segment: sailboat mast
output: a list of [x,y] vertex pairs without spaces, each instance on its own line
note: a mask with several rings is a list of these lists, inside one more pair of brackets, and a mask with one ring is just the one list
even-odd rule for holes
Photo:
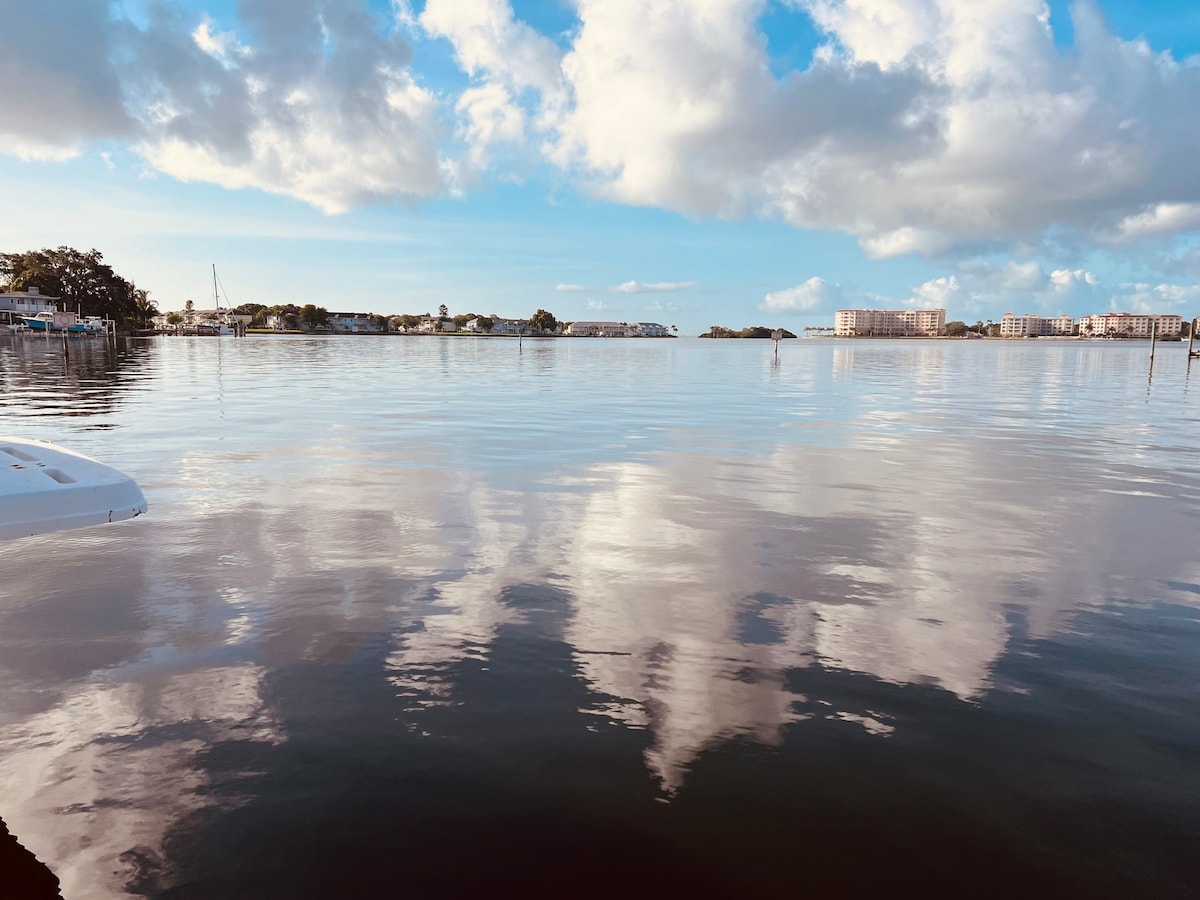
[[215,267],[215,262],[212,266],[214,291],[215,308],[218,313],[220,308],[218,285]]

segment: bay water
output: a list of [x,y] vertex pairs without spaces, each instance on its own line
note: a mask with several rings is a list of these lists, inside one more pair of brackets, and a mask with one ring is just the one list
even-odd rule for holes
[[1183,345],[1159,345],[1152,378],[1142,342],[850,340],[752,341],[251,336],[77,341],[69,349],[37,337],[0,338],[0,435],[50,440],[122,469],[142,486],[150,512],[133,521],[0,544],[0,818],[61,880],[64,897],[285,897],[823,895],[903,890],[1185,896],[1200,885],[1200,552],[1200,361],[1189,371]]

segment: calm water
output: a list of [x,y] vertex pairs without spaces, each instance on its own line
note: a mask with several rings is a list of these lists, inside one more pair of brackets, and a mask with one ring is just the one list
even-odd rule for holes
[[134,521],[0,545],[0,817],[60,877],[66,897],[398,897],[466,894],[787,896],[950,889],[987,893],[1187,894],[1200,883],[1200,552],[1200,363],[1188,380],[1182,345],[1161,346],[1151,382],[1145,344],[790,341],[773,363],[770,342],[509,340],[245,338],[80,343],[65,363],[56,346],[35,338],[0,339],[0,434],[51,439],[115,465],[140,481],[151,513]]

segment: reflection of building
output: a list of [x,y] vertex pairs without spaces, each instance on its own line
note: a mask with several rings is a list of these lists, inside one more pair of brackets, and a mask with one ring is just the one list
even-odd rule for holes
[[1000,337],[1062,336],[1072,336],[1075,332],[1075,320],[1071,317],[1066,315],[1050,318],[1029,314],[1018,316],[1008,311],[1002,318],[1000,324]]
[[935,336],[945,333],[945,309],[920,310],[916,309],[892,310],[848,309],[836,311],[834,336],[869,336],[882,337]]
[[1168,337],[1179,336],[1182,332],[1182,319],[1179,315],[1135,314],[1120,312],[1111,312],[1084,317],[1080,321],[1080,333],[1101,336],[1107,335],[1137,337],[1150,337],[1152,325],[1156,325],[1156,332],[1159,337]]

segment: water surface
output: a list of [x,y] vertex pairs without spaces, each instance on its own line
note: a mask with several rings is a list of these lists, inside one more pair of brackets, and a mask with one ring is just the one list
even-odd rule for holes
[[1160,345],[1152,380],[1144,343],[801,340],[784,343],[678,340],[510,340],[367,337],[164,338],[61,346],[31,337],[0,339],[0,434],[53,440],[121,468],[142,484],[151,512],[133,522],[7,542],[0,553],[0,817],[60,878],[67,898],[420,896],[509,891],[552,896],[724,892],[760,896],[942,889],[1002,892],[1186,895],[1198,882],[1200,727],[1198,723],[1200,411],[1182,345]]

